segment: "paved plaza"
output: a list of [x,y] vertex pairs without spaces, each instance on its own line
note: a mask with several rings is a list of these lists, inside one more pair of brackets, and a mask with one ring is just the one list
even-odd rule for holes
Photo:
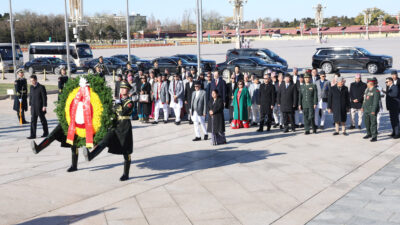
[[[349,130],[349,136],[332,136],[333,127],[329,126],[319,133],[305,136],[302,129],[285,134],[278,129],[273,129],[269,132],[258,133],[255,128],[232,130],[227,123],[227,145],[214,147],[209,141],[192,142],[194,135],[193,126],[184,121],[179,127],[172,123],[153,125],[133,121],[134,152],[132,156],[131,179],[125,182],[119,181],[123,166],[123,157],[109,154],[105,151],[91,162],[86,162],[80,150],[78,172],[66,173],[72,157],[69,148],[61,148],[58,142],[53,143],[38,155],[34,155],[26,138],[29,134],[29,125],[20,126],[10,100],[0,100],[0,224],[48,225],[65,224],[116,225],[122,224],[177,225],[194,224],[207,225],[300,224],[318,225],[323,224],[400,224],[400,142],[387,137],[391,131],[388,113],[384,113],[381,120],[378,142],[372,143],[362,138],[365,130]],[[310,67],[311,57],[317,46],[313,41],[266,41],[253,43],[253,47],[267,47],[287,59],[290,67],[296,66],[301,68]],[[365,47],[373,53],[391,55],[394,59],[394,68],[400,68],[400,39],[374,39],[370,41],[358,40],[329,40],[332,45],[354,45]],[[133,49],[133,54],[145,58],[175,54],[180,52],[195,53],[195,46]],[[226,52],[233,45],[205,45],[203,49],[204,57],[222,62]],[[57,95],[49,95],[47,119],[51,130],[58,124],[53,102],[57,99]],[[95,57],[122,53],[122,49],[94,50]],[[347,86],[354,78],[353,70],[344,74]],[[56,84],[56,76],[50,76],[49,84]],[[377,75],[381,86],[386,75]],[[329,114],[326,124],[332,125],[332,116]],[[38,124],[38,137],[43,133]],[[12,75],[7,73],[9,80],[1,82],[10,82]],[[371,75],[364,75],[363,80]],[[110,76],[107,81],[112,84]]]

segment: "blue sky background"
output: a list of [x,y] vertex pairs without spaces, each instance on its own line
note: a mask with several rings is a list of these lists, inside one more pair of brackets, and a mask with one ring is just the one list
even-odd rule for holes
[[[328,16],[338,15],[355,16],[364,9],[370,7],[378,7],[391,14],[397,14],[400,10],[400,0],[248,0],[244,10],[244,20],[256,19],[262,17],[268,17],[291,21],[295,18],[300,19],[304,17],[314,17],[313,6],[320,3],[327,7],[324,14]],[[148,16],[152,14],[157,18],[162,20],[167,18],[180,21],[184,10],[195,8],[196,0],[130,0],[130,12],[133,12]],[[42,14],[60,14],[64,13],[64,0],[12,0],[13,8],[13,12],[21,12],[25,10],[33,11]],[[126,0],[84,0],[84,13],[88,16],[98,13],[120,14],[125,12]],[[203,11],[215,10],[224,16],[232,16],[232,7],[227,0],[203,0]],[[0,6],[0,13],[8,12],[9,9],[8,0],[2,0]]]

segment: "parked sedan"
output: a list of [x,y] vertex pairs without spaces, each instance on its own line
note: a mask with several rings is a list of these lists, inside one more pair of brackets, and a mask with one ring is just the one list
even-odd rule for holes
[[[177,54],[172,57],[177,57],[185,60],[191,63],[193,63],[197,64],[197,59],[198,61],[197,55],[193,54]],[[215,60],[211,60],[201,59],[201,63],[202,65],[205,69],[208,68],[208,70],[212,70],[214,69],[216,65],[216,61]]]
[[[123,62],[123,61],[116,58],[110,57],[108,57],[103,59],[104,61],[105,69],[104,73],[110,75],[112,75],[114,70],[116,73],[117,74],[123,74],[123,73],[126,69],[126,62]],[[98,58],[87,62],[84,64],[83,69],[85,71],[88,73],[95,73],[95,68],[94,68],[98,63]],[[134,69],[137,67],[133,66]]]
[[[42,57],[40,58],[36,58],[25,63],[24,68],[24,70],[30,72],[28,73],[33,74],[36,72],[43,72],[44,70],[48,73],[60,74],[60,67],[63,66],[67,67],[67,63],[63,60],[58,58],[52,57]],[[72,74],[73,73],[75,73],[77,69],[76,64],[71,62],[70,65]]]
[[247,58],[238,58],[231,60],[227,62],[221,63],[216,66],[218,70],[222,75],[223,79],[229,80],[230,75],[234,72],[234,69],[236,65],[240,66],[240,70],[242,73],[246,73],[255,74],[259,77],[262,78],[265,73],[268,69],[278,71],[285,71],[284,66],[276,64],[269,64],[262,60],[262,59],[255,57],[249,57]]
[[[152,66],[151,62],[150,60],[142,59],[134,55],[131,55],[131,64],[136,64],[140,69],[141,67],[146,71],[148,71]],[[114,55],[110,57],[121,59],[119,60],[121,60],[125,62],[128,62],[128,55],[126,54],[117,54],[119,55]]]
[[178,60],[181,59],[183,68],[184,67],[186,67],[186,69],[190,69],[192,67],[196,67],[197,69],[197,64],[193,63],[191,63],[183,59],[176,57],[162,57],[152,60],[152,65],[154,65],[154,61],[158,61],[159,68],[162,73],[163,73],[165,69],[168,69],[170,73],[177,73]]

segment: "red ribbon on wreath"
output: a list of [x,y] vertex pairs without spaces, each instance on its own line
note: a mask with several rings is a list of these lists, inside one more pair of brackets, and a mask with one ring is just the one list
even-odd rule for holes
[[74,140],[76,127],[76,121],[75,123],[76,113],[79,102],[83,102],[84,123],[85,127],[86,135],[86,147],[91,148],[93,147],[93,137],[94,133],[92,119],[92,112],[90,100],[90,88],[87,86],[83,87],[80,87],[80,88],[71,104],[71,109],[70,113],[71,121],[68,130],[67,139],[67,143],[71,144],[72,145]]

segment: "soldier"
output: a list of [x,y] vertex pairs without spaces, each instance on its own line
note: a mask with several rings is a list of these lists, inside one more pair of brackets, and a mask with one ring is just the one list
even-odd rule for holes
[[94,75],[97,76],[98,76],[104,79],[105,81],[105,76],[103,68],[101,64],[99,63],[95,65],[95,71],[96,71]]
[[318,95],[316,85],[315,86],[312,82],[311,84],[311,78],[310,74],[305,74],[304,78],[305,82],[305,84],[300,87],[299,96],[299,110],[303,110],[304,119],[305,133],[306,135],[310,134],[310,126],[312,126],[314,135],[317,131],[317,128],[316,128],[314,120],[315,120],[315,114],[314,110],[316,109],[318,102]]
[[58,95],[60,95],[61,94],[64,87],[68,80],[68,76],[66,76],[66,69],[64,65],[63,64],[60,68],[60,76],[58,78]]
[[24,70],[21,68],[16,71],[17,75],[18,73],[18,78],[14,83],[15,88],[15,92],[13,110],[17,111],[17,116],[19,121],[22,121],[22,124],[28,124],[28,123],[25,119],[25,117],[24,112],[27,111],[27,85],[27,81],[25,77],[24,76]]
[[93,159],[102,152],[104,148],[108,147],[109,153],[116,154],[124,156],[124,172],[120,179],[122,181],[129,180],[129,172],[131,161],[131,155],[133,151],[133,146],[132,127],[130,119],[133,109],[133,102],[129,99],[128,94],[131,87],[127,81],[122,81],[120,87],[120,92],[121,98],[115,101],[114,110],[117,116],[117,120],[114,127],[110,130],[100,142],[95,146],[91,152],[85,147],[83,149],[83,153],[87,161],[91,161]]
[[365,91],[364,97],[364,101],[362,106],[362,110],[364,114],[364,119],[367,133],[368,134],[362,138],[367,139],[368,139],[372,137],[371,142],[376,142],[377,140],[377,115],[379,111],[379,109],[380,91],[376,88],[375,84],[378,80],[374,77],[372,78],[368,78],[367,83],[367,88]]

